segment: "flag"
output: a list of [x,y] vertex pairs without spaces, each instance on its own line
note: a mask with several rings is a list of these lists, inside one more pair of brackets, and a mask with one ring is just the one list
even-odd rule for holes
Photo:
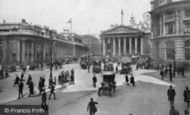
[[121,11],[121,15],[124,15],[123,8]]
[[71,19],[66,23],[72,23],[72,19]]

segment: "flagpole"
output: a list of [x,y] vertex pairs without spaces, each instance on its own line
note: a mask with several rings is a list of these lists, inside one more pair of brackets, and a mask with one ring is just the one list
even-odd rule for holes
[[70,28],[71,34],[72,32],[72,21],[71,19]]
[[121,13],[121,25],[123,25],[123,15]]
[[121,25],[123,25],[123,8],[121,11]]

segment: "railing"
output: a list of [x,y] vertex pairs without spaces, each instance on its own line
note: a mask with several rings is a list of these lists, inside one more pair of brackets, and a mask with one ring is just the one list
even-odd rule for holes
[[10,31],[6,32],[0,32],[0,35],[30,35],[43,37],[48,38],[50,38],[50,36],[37,33],[30,31]]

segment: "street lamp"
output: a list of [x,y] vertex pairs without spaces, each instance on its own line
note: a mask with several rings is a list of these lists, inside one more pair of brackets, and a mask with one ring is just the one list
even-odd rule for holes
[[176,64],[175,57],[176,53],[175,49],[175,45],[174,43],[173,54],[173,64],[174,68],[173,69],[173,74],[175,78],[176,70]]
[[51,60],[50,65],[50,77],[53,77],[52,73],[53,69],[53,48],[55,44],[55,41],[53,39],[53,33],[54,32],[50,31],[50,40],[51,38],[50,45],[50,62]]

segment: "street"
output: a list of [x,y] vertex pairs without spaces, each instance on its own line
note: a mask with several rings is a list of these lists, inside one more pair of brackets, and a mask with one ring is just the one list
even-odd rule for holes
[[[154,70],[140,70],[142,69],[136,71],[133,65],[133,72],[136,82],[137,82],[135,87],[131,86],[132,85],[128,86],[124,84],[125,78],[124,80],[124,75],[116,75],[116,81],[117,85],[116,92],[112,98],[108,95],[97,96],[97,88],[92,88],[92,80],[93,74],[88,72],[87,70],[81,70],[78,64],[63,65],[63,70],[70,70],[72,67],[75,71],[75,85],[68,85],[64,88],[60,88],[60,86],[56,86],[57,90],[56,89],[56,94],[57,100],[48,100],[49,110],[49,115],[77,115],[75,114],[83,115],[87,115],[87,104],[92,96],[98,103],[98,110],[97,115],[127,115],[131,113],[134,115],[165,115],[169,114],[170,107],[168,102],[166,93],[169,85],[173,85],[176,90],[176,96],[175,107],[182,115],[186,106],[183,102],[183,91],[185,88],[185,86],[189,84],[189,77],[185,78],[181,78],[179,77],[175,78],[173,83],[168,82],[170,81],[166,77],[164,81],[160,80],[159,73]],[[10,104],[15,105],[13,104],[40,105],[41,103],[41,96],[33,97],[26,97],[22,99],[16,100],[18,91],[16,87],[12,88],[13,82],[9,81],[12,81],[14,77],[10,77],[10,78],[0,81],[1,83],[5,83],[6,85],[3,84],[2,87],[3,92],[1,94],[1,103]],[[37,86],[38,80],[41,75],[46,75],[46,81],[48,81],[48,69],[43,72],[38,71],[34,72],[30,72],[34,81],[35,85],[35,90],[37,90]],[[97,74],[98,82],[98,87],[101,81],[101,77],[100,74]],[[58,75],[59,71],[62,71],[62,69],[53,73],[54,76]],[[25,86],[25,93],[28,92],[26,85]]]

